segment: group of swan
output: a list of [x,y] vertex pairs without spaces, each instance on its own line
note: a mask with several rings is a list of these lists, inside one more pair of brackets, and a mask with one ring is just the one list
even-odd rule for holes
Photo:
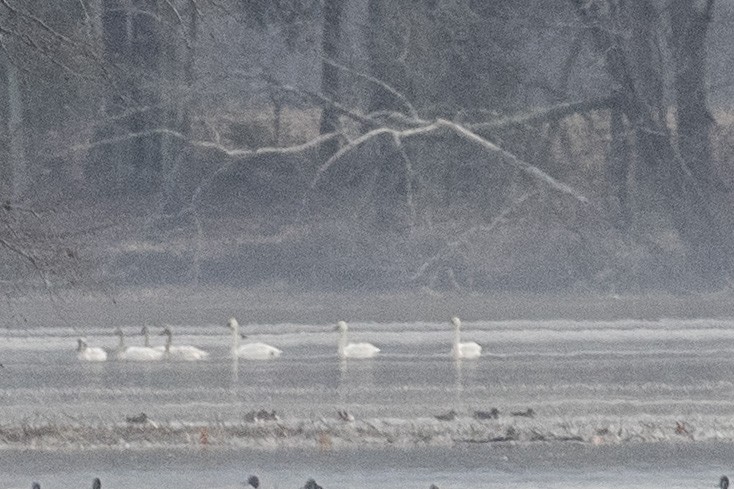
[[[114,332],[119,338],[118,348],[113,352],[117,360],[144,361],[158,361],[168,358],[186,360],[201,360],[209,357],[209,353],[191,345],[172,345],[173,332],[166,326],[161,334],[166,336],[165,346],[150,347],[148,328],[144,326],[141,333],[144,337],[144,346],[125,346],[123,332],[119,327]],[[232,353],[234,357],[255,360],[268,360],[280,357],[282,350],[262,342],[251,342],[241,345],[239,324],[235,318],[230,318],[226,324],[232,332]],[[344,321],[339,321],[334,329],[340,333],[337,352],[340,359],[363,359],[375,357],[381,350],[374,345],[366,342],[357,343],[347,342],[348,324]],[[454,316],[451,320],[454,330],[454,334],[451,352],[452,357],[456,359],[474,359],[481,355],[482,347],[474,342],[460,342],[461,321]],[[88,346],[85,340],[81,338],[78,341],[78,359],[86,361],[107,361],[107,352],[101,348]]]
[[119,339],[118,346],[114,354],[118,360],[137,361],[158,361],[163,359],[165,355],[163,350],[159,348],[154,348],[150,346],[149,339],[149,332],[147,327],[143,326],[141,333],[144,337],[144,346],[125,346],[123,331],[118,327],[115,332]]
[[[338,345],[338,356],[343,359],[352,358],[357,359],[375,357],[381,350],[370,343],[354,343],[348,342],[347,338],[348,324],[343,321],[339,321],[335,330],[340,332],[340,337]],[[456,359],[473,359],[477,358],[481,355],[482,347],[475,342],[460,342],[460,335],[461,321],[457,316],[450,319],[454,329],[454,334],[451,352],[452,357]]]
[[[119,339],[118,347],[110,352],[117,360],[130,361],[160,361],[166,359],[201,360],[208,357],[209,353],[191,345],[172,345],[173,334],[170,327],[165,327],[161,334],[166,336],[165,345],[150,347],[149,329],[144,325],[141,332],[144,338],[144,346],[126,346],[123,331],[118,326],[114,333]],[[106,361],[109,353],[99,347],[90,347],[84,338],[78,338],[78,359],[85,361],[98,362]]]

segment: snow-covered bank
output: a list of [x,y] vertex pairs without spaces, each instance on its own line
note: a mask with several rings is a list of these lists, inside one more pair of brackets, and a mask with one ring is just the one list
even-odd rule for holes
[[215,447],[264,449],[287,448],[313,448],[319,450],[336,450],[341,448],[446,446],[469,443],[524,443],[543,442],[549,443],[576,442],[596,445],[644,442],[669,442],[734,441],[734,420],[730,418],[702,417],[674,418],[639,417],[631,419],[585,418],[573,419],[513,418],[483,421],[460,415],[453,420],[443,421],[432,418],[399,419],[392,418],[359,419],[352,421],[324,418],[226,422],[157,422],[153,419],[142,422],[108,423],[100,421],[87,423],[82,420],[49,419],[0,424],[0,448],[11,449],[175,448],[180,447]]

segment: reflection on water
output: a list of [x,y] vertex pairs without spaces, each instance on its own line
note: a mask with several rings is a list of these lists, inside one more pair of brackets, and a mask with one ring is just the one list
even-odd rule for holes
[[232,357],[232,370],[231,368],[232,376],[232,386],[234,386],[238,384],[239,378],[239,358],[238,356],[233,354]]
[[[441,353],[385,354],[373,359],[339,361],[330,349],[311,356],[306,348],[273,361],[249,361],[233,359],[227,348],[210,348],[212,359],[200,362],[106,362],[97,364],[77,362],[72,351],[58,350],[31,352],[33,360],[22,350],[0,350],[5,368],[0,371],[0,406],[5,420],[24,419],[30,415],[87,414],[115,419],[143,410],[163,419],[202,420],[216,419],[239,419],[242,412],[261,408],[277,410],[290,417],[333,412],[336,406],[347,406],[361,416],[425,416],[454,409],[459,410],[485,409],[496,406],[505,411],[532,408],[537,412],[552,416],[654,414],[689,412],[726,416],[734,414],[734,355],[710,355],[689,350],[670,355],[596,353],[588,356],[520,355],[514,356],[490,355],[474,360],[456,361]],[[600,345],[580,346],[592,350]]]
[[[275,325],[270,328],[283,332],[265,334],[245,325],[246,333],[284,350],[282,357],[272,361],[252,361],[232,358],[230,337],[200,326],[176,326],[181,343],[196,345],[210,352],[210,359],[197,362],[119,362],[85,363],[77,361],[74,351],[76,336],[60,337],[55,330],[40,330],[36,336],[0,338],[0,407],[5,421],[17,421],[35,417],[93,416],[103,420],[122,420],[126,416],[144,411],[151,417],[164,420],[241,420],[243,413],[258,409],[275,410],[287,418],[333,415],[336,408],[347,408],[357,417],[427,417],[454,409],[464,414],[496,407],[504,413],[532,408],[544,418],[706,415],[734,417],[734,323],[698,321],[624,322],[553,322],[465,324],[464,336],[483,344],[484,354],[479,359],[454,361],[449,354],[450,335],[445,325],[433,324],[397,325],[359,324],[357,339],[373,342],[383,350],[373,359],[339,361],[335,353],[333,336],[316,325]],[[115,347],[114,336],[90,336],[90,344]]]

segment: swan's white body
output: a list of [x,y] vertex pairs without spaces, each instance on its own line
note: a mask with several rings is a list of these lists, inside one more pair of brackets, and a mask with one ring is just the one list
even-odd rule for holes
[[340,336],[338,346],[338,356],[343,359],[350,358],[358,359],[371,358],[377,355],[381,350],[370,343],[348,343],[347,338],[347,334],[348,328],[347,323],[343,321],[338,321],[336,329],[340,332]]
[[474,342],[460,342],[460,334],[461,322],[458,317],[454,317],[450,320],[454,327],[454,336],[451,354],[455,359],[473,359],[481,356],[482,346]]
[[228,327],[233,331],[232,350],[233,355],[237,357],[252,360],[268,360],[278,358],[282,354],[282,350],[261,342],[256,342],[240,345],[240,339],[239,324],[235,318],[228,319]]
[[119,344],[116,353],[116,357],[118,360],[131,361],[159,361],[163,359],[164,353],[148,346],[134,346],[126,347],[124,344],[124,336],[122,331],[119,328],[115,331],[119,338]]
[[102,362],[107,360],[107,354],[102,348],[98,347],[89,347],[84,339],[80,338],[78,340],[77,356],[79,360],[83,361],[98,362]]
[[155,351],[162,351],[167,358],[193,361],[205,359],[209,356],[209,353],[194,346],[190,345],[172,345],[172,331],[166,326],[162,334],[167,336],[166,345],[154,347]]

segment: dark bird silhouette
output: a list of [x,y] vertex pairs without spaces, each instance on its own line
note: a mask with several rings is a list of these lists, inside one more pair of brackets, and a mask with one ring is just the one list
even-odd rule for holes
[[39,483],[37,482],[33,482],[32,485],[32,489],[41,489],[41,487]]
[[248,478],[247,485],[252,487],[255,489],[259,488],[260,483],[259,479],[256,475],[252,475]]
[[432,483],[429,487],[429,489],[439,489],[437,485],[433,484]]
[[721,476],[719,483],[719,488],[722,489],[728,489],[729,485],[729,479],[728,477],[724,475],[725,476]]
[[149,420],[148,416],[144,413],[140,413],[139,415],[126,417],[126,420],[128,423],[141,424],[147,423]]
[[535,412],[532,408],[528,408],[526,411],[516,412],[512,412],[511,414],[512,416],[533,418],[535,416]]
[[474,411],[473,417],[478,420],[499,419],[499,411],[497,408],[493,408],[488,411]]
[[347,422],[351,422],[355,419],[353,415],[346,410],[337,410],[337,414],[339,418],[343,421]]
[[455,412],[453,409],[448,412],[444,414],[437,415],[433,416],[438,420],[443,421],[452,421],[456,419],[457,415],[456,410]]
[[102,486],[100,478],[94,478],[93,480],[92,489],[101,489]]
[[308,479],[304,486],[303,485],[303,489],[324,489],[313,479]]

